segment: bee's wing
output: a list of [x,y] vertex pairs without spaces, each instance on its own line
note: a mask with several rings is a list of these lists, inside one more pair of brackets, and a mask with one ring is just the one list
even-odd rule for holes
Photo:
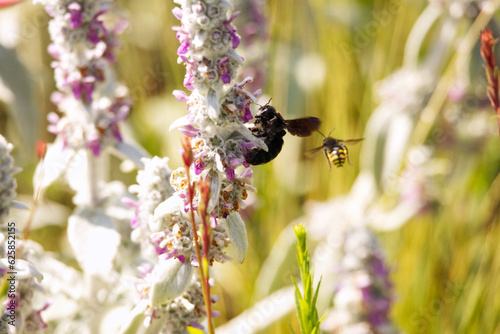
[[321,119],[314,117],[305,117],[307,118],[302,118],[289,120],[285,120],[285,124],[289,133],[296,136],[303,137],[309,136],[315,131],[317,131],[321,123]]
[[310,157],[309,158],[316,156],[321,149],[323,149],[323,146],[319,146],[321,147],[317,147],[313,149],[309,150],[305,152],[306,157]]
[[340,142],[347,143],[352,145],[360,142],[364,140],[366,138],[360,138],[358,139],[341,140],[337,140]]

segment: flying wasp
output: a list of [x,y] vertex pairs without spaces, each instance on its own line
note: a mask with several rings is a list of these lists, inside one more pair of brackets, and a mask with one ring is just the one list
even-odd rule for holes
[[330,137],[332,130],[327,137],[322,133],[318,130],[319,133],[324,137],[323,142],[321,146],[308,151],[308,155],[312,155],[319,151],[319,150],[323,149],[329,165],[330,169],[332,164],[338,167],[342,167],[347,159],[350,165],[349,155],[347,147],[344,143],[355,144],[364,140],[366,138],[343,140]]
[[321,119],[314,117],[309,117],[287,120],[273,107],[268,104],[260,107],[259,111],[255,117],[254,127],[250,129],[253,135],[262,139],[268,148],[267,152],[259,148],[253,148],[246,157],[246,161],[250,164],[255,165],[259,165],[267,163],[274,159],[280,153],[284,143],[283,137],[286,135],[286,129],[291,134],[295,136],[304,137],[310,136],[315,131],[317,131],[321,123]]

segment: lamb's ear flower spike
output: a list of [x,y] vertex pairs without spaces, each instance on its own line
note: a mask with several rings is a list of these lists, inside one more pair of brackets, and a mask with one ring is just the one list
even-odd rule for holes
[[[136,208],[136,214],[132,222],[132,240],[141,244],[142,249],[148,249],[147,260],[140,268],[142,279],[135,285],[142,300],[132,312],[133,319],[123,326],[122,333],[134,331],[139,327],[158,328],[171,332],[186,332],[186,326],[199,327],[199,322],[204,315],[208,318],[208,332],[214,332],[210,319],[217,313],[211,311],[211,305],[217,301],[217,297],[210,294],[210,282],[207,268],[215,261],[222,263],[231,259],[224,253],[230,242],[234,242],[238,251],[237,261],[242,262],[247,252],[248,244],[245,226],[238,212],[244,205],[249,191],[256,191],[252,186],[252,173],[245,158],[254,146],[267,150],[266,145],[251,133],[244,123],[252,119],[250,104],[255,101],[258,92],[252,94],[242,89],[251,79],[246,79],[240,83],[235,82],[236,72],[243,60],[234,50],[238,45],[240,40],[232,23],[237,16],[231,12],[233,6],[227,1],[209,0],[205,1],[179,0],[180,7],[173,10],[174,16],[181,20],[181,27],[175,28],[180,44],[178,50],[179,62],[183,62],[187,69],[184,85],[190,93],[177,90],[172,93],[181,102],[187,103],[188,114],[174,122],[169,129],[179,129],[184,135],[181,152],[184,165],[170,172],[165,162],[157,158],[143,160],[145,168],[137,177],[138,185],[131,186],[130,191],[138,195],[138,202],[128,201],[128,205]],[[158,192],[167,178],[173,192]],[[199,268],[191,272],[191,266]]]
[[[135,285],[141,299],[130,315],[130,320],[124,323],[120,333],[136,333],[141,328],[148,331],[185,332],[186,326],[201,327],[199,323],[206,313],[202,288],[196,269],[191,266],[193,262],[197,263],[196,256],[191,258],[193,251],[193,235],[189,220],[189,216],[185,211],[184,199],[174,194],[176,190],[186,187],[185,172],[173,172],[168,166],[168,158],[153,157],[152,159],[143,158],[145,169],[138,172],[137,179],[138,184],[130,186],[129,191],[137,195],[137,201],[129,200],[125,201],[128,206],[135,208],[135,214],[131,224],[133,231],[131,237],[132,241],[140,244],[142,264],[137,268],[142,278]],[[171,179],[177,180],[174,188],[170,183]],[[212,303],[216,302],[216,297],[212,296]],[[190,157],[186,156],[188,162]]]
[[339,281],[334,299],[334,307],[327,314],[321,326],[322,330],[329,333],[346,332],[371,332],[391,334],[399,333],[398,329],[394,327],[390,320],[389,315],[393,302],[393,291],[389,276],[389,270],[385,262],[383,254],[375,235],[364,226],[346,231],[342,246],[339,273]]
[[[127,25],[125,20],[113,14],[113,1],[90,1],[76,2],[56,0],[34,0],[33,2],[45,5],[47,12],[52,18],[48,25],[52,42],[49,46],[48,50],[52,57],[57,89],[52,96],[52,102],[57,105],[63,117],[53,113],[49,114],[49,130],[57,135],[62,139],[64,147],[76,150],[83,148],[89,149],[95,156],[99,156],[105,145],[112,145],[123,140],[119,128],[119,123],[127,117],[131,104],[126,88],[117,83],[111,66],[115,58],[115,49],[118,44],[117,35],[121,33]],[[110,16],[114,21],[113,25],[108,24]],[[108,19],[105,26],[104,15]]]
[[[183,323],[171,315],[161,320],[161,313],[182,300],[183,296],[195,287],[194,281],[184,287],[175,283],[188,264],[199,268],[199,277],[193,273],[193,280],[199,280],[197,291],[204,290],[205,303],[199,299],[195,299],[200,304],[194,304],[197,309],[204,308],[209,320],[208,331],[214,332],[209,319],[216,313],[211,311],[211,305],[217,299],[209,294],[208,266],[215,261],[224,262],[230,259],[224,252],[231,240],[236,244],[238,251],[238,262],[242,262],[248,249],[245,226],[238,212],[244,205],[249,191],[253,191],[251,172],[245,158],[254,146],[267,150],[266,145],[249,131],[244,123],[252,119],[250,104],[255,101],[257,93],[252,94],[242,89],[249,79],[239,83],[235,82],[236,72],[243,60],[234,50],[241,41],[232,24],[238,14],[232,13],[232,5],[229,1],[211,0],[204,1],[178,0],[180,7],[173,10],[174,16],[181,20],[181,27],[175,28],[180,44],[178,51],[178,60],[186,65],[187,71],[184,82],[189,94],[178,90],[174,91],[174,96],[181,102],[187,103],[188,114],[174,122],[170,128],[179,130],[186,135],[182,143],[182,157],[184,165],[170,173],[170,183],[175,193],[170,197],[162,198],[162,202],[144,209],[140,198],[136,208],[138,213],[133,223],[133,239],[138,240],[147,233],[157,255],[156,263],[145,276],[138,290],[149,305],[144,311],[153,326],[160,321],[169,328],[180,329]],[[138,178],[140,184],[130,189],[141,195],[141,182]],[[136,309],[134,319],[141,320],[140,310]],[[136,327],[136,320],[126,326]],[[164,265],[161,261],[168,261],[169,265]],[[176,286],[170,290],[164,287]],[[168,268],[164,272],[158,268]]]
[[28,333],[38,333],[47,327],[40,314],[44,310],[49,307],[49,303],[41,304],[40,294],[45,292],[40,283],[44,276],[32,263],[30,256],[36,249],[41,247],[29,241],[23,240],[24,236],[18,229],[15,221],[7,221],[11,207],[24,208],[26,207],[15,201],[17,184],[13,175],[21,170],[14,166],[14,160],[10,153],[14,146],[0,134],[0,277],[5,284],[5,301],[0,307],[0,333],[13,333],[17,332]]

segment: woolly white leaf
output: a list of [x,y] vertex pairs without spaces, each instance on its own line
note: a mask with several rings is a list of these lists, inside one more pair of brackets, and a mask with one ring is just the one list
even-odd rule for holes
[[293,287],[286,287],[277,291],[263,299],[250,308],[246,310],[241,314],[232,319],[221,326],[216,328],[215,332],[218,334],[251,333],[261,332],[269,326],[285,316],[295,308],[294,289]]
[[370,222],[370,226],[377,230],[384,231],[390,231],[398,229],[402,226],[417,213],[421,208],[421,204],[411,201],[407,201],[403,200],[395,207],[391,211],[386,211],[379,206],[374,207],[370,212],[370,217],[372,217]]
[[[118,304],[116,305],[112,306],[106,309],[102,314],[98,332],[101,333],[119,333],[122,324],[124,319],[126,319],[129,314],[129,308],[123,304]],[[136,330],[135,332],[130,332],[132,333],[139,334]]]
[[[21,280],[33,277],[37,279],[40,282],[43,278],[43,274],[38,271],[31,263],[22,259],[16,259],[15,268],[16,278]],[[0,261],[0,268],[5,268],[5,269],[9,268],[9,258],[2,258]]]
[[122,326],[119,333],[122,334],[134,334],[139,332],[140,326],[141,328],[146,317],[145,312],[148,307],[148,303],[147,300],[141,300],[133,309],[130,313],[125,322]]
[[255,281],[255,292],[256,298],[263,298],[268,295],[279,286],[283,285],[283,273],[289,270],[290,263],[296,259],[295,235],[293,231],[292,224],[291,223],[289,228],[285,228],[280,234],[275,242],[269,255],[265,260]]
[[163,304],[169,300],[178,296],[185,290],[191,281],[192,267],[189,261],[182,263],[178,259],[171,259],[162,261],[155,267],[152,273],[152,282],[150,299],[153,307]]
[[408,145],[414,124],[412,116],[407,113],[399,113],[392,118],[386,133],[386,141],[384,149],[383,162],[383,167],[381,175],[382,179],[382,184],[387,185],[388,181],[396,177],[405,151]]
[[170,131],[171,131],[178,128],[190,125],[192,125],[192,123],[193,122],[189,121],[188,116],[184,116],[177,119],[170,125],[169,130]]
[[24,210],[28,210],[29,208],[24,204],[20,202],[16,201],[12,201],[11,206],[12,208]]
[[77,153],[68,149],[64,149],[62,140],[58,138],[53,144],[48,144],[46,154],[43,160],[40,161],[35,170],[33,183],[35,189],[42,191],[63,175],[63,174],[71,165],[75,165]]
[[260,148],[267,152],[268,148],[266,144],[261,140],[252,134],[252,133],[248,128],[243,125],[237,124],[234,125],[234,130],[241,134],[244,138],[255,144]]
[[243,58],[239,55],[238,55],[236,51],[232,49],[230,49],[229,48],[228,53],[229,56],[240,64],[243,64]]
[[182,209],[184,205],[183,201],[180,197],[176,196],[171,196],[166,200],[158,205],[154,212],[153,221],[150,222],[150,227],[152,231],[161,231],[162,219],[178,215]]
[[211,183],[210,186],[210,198],[207,211],[212,212],[216,206],[217,205],[220,193],[221,183],[221,179],[219,173],[213,170],[209,172],[209,178]]
[[114,153],[123,159],[129,159],[134,162],[135,165],[139,168],[144,168],[144,163],[142,162],[142,158],[150,158],[150,155],[143,148],[123,142],[119,142],[114,145]]
[[242,263],[246,256],[248,248],[248,244],[247,233],[244,221],[242,219],[239,213],[233,211],[227,218],[227,223],[229,235],[230,240],[236,247],[238,251],[237,263]]
[[391,120],[394,115],[394,111],[390,108],[384,107],[379,107],[372,115],[366,126],[364,137],[372,139],[370,140],[365,140],[361,149],[360,159],[360,163],[364,169],[366,169],[374,175],[377,187],[380,191],[382,181],[383,159],[386,142],[385,137]]
[[215,121],[218,119],[219,115],[219,102],[217,97],[217,93],[212,89],[210,89],[207,94],[206,101],[206,107],[208,115],[211,119]]
[[[33,149],[36,141],[40,137],[38,124],[40,123],[41,113],[33,102],[35,100],[32,93],[33,83],[31,75],[24,66],[21,61],[16,50],[4,48],[0,44],[0,59],[2,59],[0,70],[0,99],[4,99],[6,103],[6,110],[11,119],[15,120],[16,129],[13,131],[19,134],[24,143],[28,145],[29,149]],[[2,23],[5,22],[5,18],[1,18]],[[7,15],[13,15],[11,14],[4,13]],[[4,29],[1,33],[5,33]],[[9,34],[11,36],[16,34]]]
[[43,313],[43,317],[46,322],[60,322],[66,319],[71,319],[79,313],[81,305],[78,303],[81,299],[84,292],[89,290],[83,287],[82,273],[49,256],[45,255],[37,259],[36,263],[39,268],[43,268],[44,279],[43,280],[43,285],[47,290],[47,295],[50,295],[51,305]]
[[120,234],[116,231],[113,222],[101,210],[97,209],[85,208],[76,211],[68,220],[68,238],[74,252],[76,258],[83,270],[88,274],[106,277],[110,272],[113,266],[113,261],[117,253],[121,238]]

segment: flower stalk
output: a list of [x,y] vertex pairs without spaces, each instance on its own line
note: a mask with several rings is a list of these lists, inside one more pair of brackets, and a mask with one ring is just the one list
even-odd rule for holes
[[207,310],[207,320],[209,333],[214,333],[211,308],[210,286],[209,279],[209,252],[212,238],[211,234],[212,232],[208,218],[209,214],[207,210],[210,197],[210,181],[207,179],[199,181],[199,190],[201,199],[197,209],[202,222],[202,241],[203,253],[204,251],[202,262],[199,262],[203,272],[202,280],[206,308]]
[[[201,255],[196,223],[195,218],[195,212],[193,203],[195,196],[195,182],[191,180],[189,171],[186,173],[187,180],[189,201],[189,206],[191,217],[192,228],[198,266],[203,293],[207,316],[207,320],[209,333],[213,333],[213,329],[211,309],[210,287],[209,282],[208,261],[210,242],[210,232],[206,225],[206,217],[208,201],[208,193],[209,187],[207,187],[205,182],[200,182],[200,192],[202,199],[198,206],[198,212],[201,218],[203,226],[202,237],[203,256]],[[185,136],[182,141],[183,149],[182,156],[186,171],[190,170],[191,166],[193,163],[193,155],[191,145],[190,138]]]

